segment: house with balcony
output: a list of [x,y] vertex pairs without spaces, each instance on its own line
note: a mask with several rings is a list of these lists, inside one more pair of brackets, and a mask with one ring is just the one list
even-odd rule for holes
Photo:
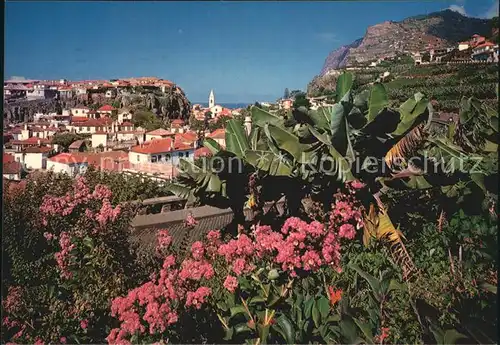
[[99,132],[113,132],[113,120],[109,118],[101,118],[97,119],[88,119],[87,121],[72,123],[71,127],[73,132],[80,134],[91,134]]
[[118,110],[112,106],[110,105],[104,105],[98,109],[97,112],[98,113],[100,114],[100,117],[110,117],[117,116]]
[[472,59],[475,61],[494,62],[498,62],[498,46],[491,42],[488,42],[488,41],[476,46],[472,49]]
[[188,145],[178,141],[177,144],[173,138],[168,138],[164,139],[152,139],[154,140],[144,142],[143,144],[132,147],[129,153],[129,160],[131,164],[150,163],[166,163],[174,165],[178,164],[180,159],[194,160],[194,152],[195,148],[194,145]]

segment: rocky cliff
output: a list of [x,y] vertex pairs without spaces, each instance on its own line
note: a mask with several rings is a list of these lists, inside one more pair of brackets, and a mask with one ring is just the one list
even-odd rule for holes
[[489,20],[467,17],[450,10],[446,10],[435,13],[411,17],[399,22],[388,21],[368,27],[364,37],[347,46],[343,46],[331,52],[325,61],[320,75],[326,74],[329,70],[342,68],[351,64],[368,62],[384,57],[394,56],[398,53],[411,52],[424,50],[429,44],[436,46],[454,46],[457,42],[467,39],[475,33],[486,36],[490,36],[492,27]]
[[71,98],[43,100],[21,100],[13,102],[4,102],[4,120],[13,123],[32,121],[35,113],[49,113],[54,112],[61,114],[62,110],[78,106],[100,106],[107,104],[117,105],[121,108],[126,108],[132,111],[136,109],[146,109],[154,113],[159,117],[163,119],[188,119],[190,114],[191,105],[181,88],[174,85],[172,88],[168,89],[164,92],[158,91],[146,93],[129,93],[121,94],[113,98],[106,98],[104,93],[95,92],[87,94],[86,96],[75,96]]

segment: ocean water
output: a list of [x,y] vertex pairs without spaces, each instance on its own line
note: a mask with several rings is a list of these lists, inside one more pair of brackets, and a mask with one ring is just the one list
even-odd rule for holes
[[[220,105],[226,108],[233,109],[241,108],[245,108],[254,103],[217,103],[215,104]],[[192,104],[199,104],[203,107],[208,107],[208,103],[202,103],[192,102]]]

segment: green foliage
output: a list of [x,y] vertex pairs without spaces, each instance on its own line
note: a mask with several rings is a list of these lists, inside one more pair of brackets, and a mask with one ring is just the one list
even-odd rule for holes
[[63,152],[68,152],[69,147],[74,141],[78,140],[82,140],[89,139],[90,135],[86,134],[66,133],[56,133],[52,139],[52,143],[60,146],[61,147]]
[[151,131],[162,127],[163,124],[161,120],[153,113],[149,111],[139,110],[134,113],[132,118],[132,122],[136,127],[140,127],[144,128],[148,131]]
[[311,106],[310,101],[306,98],[306,94],[305,93],[301,93],[296,95],[294,100],[293,107],[295,108],[304,107],[308,108]]

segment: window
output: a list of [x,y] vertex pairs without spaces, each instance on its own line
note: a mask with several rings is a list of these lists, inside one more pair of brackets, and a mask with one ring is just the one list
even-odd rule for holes
[[189,156],[189,152],[186,152],[185,154],[187,159]]
[[151,162],[154,163],[158,161],[158,157],[154,155],[152,156],[151,157]]
[[165,161],[167,161],[171,158],[170,154],[166,154],[165,157]]
[[138,154],[137,156],[137,162],[141,161],[140,160],[140,156]]
[[90,131],[90,127],[87,127],[87,131]]
[[180,158],[183,158],[184,156],[185,155],[181,152],[178,154]]

